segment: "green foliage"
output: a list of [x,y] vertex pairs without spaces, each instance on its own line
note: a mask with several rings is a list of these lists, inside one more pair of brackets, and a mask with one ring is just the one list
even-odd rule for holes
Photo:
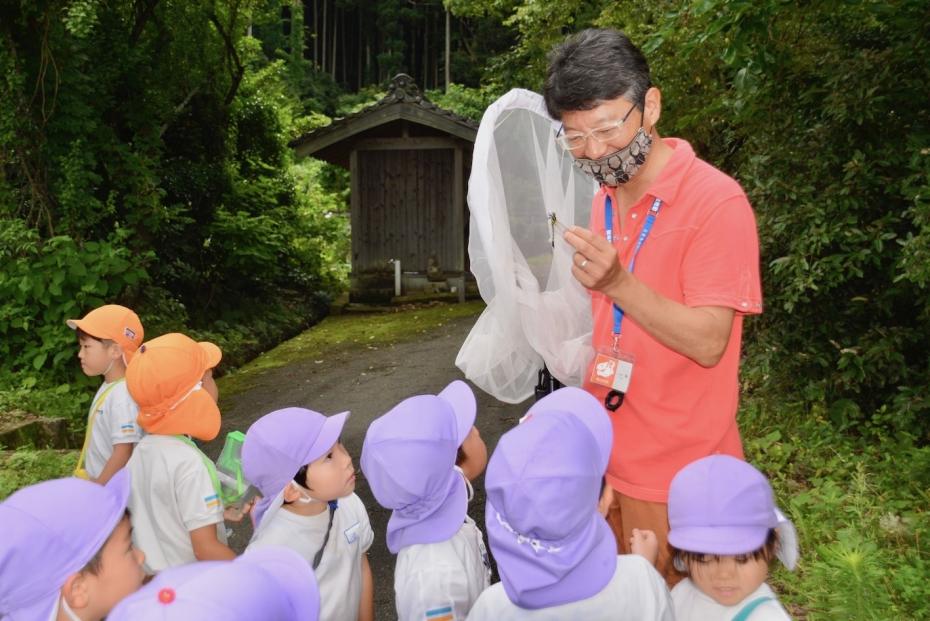
[[453,83],[445,90],[428,91],[426,95],[429,100],[441,107],[476,122],[480,121],[487,107],[503,94],[494,87],[486,87],[472,88]]
[[65,319],[83,316],[85,310],[129,295],[148,278],[144,265],[153,255],[133,256],[124,245],[127,231],[117,230],[110,240],[79,243],[67,236],[58,236],[42,240],[19,219],[0,220],[0,350],[0,354],[12,370],[27,371],[30,376],[42,370],[59,380],[65,379],[65,362],[75,356],[75,334],[64,325]]
[[38,450],[23,448],[15,451],[6,453],[0,452],[0,501],[18,489],[33,484],[49,479],[69,476],[73,471],[77,463],[78,451]]
[[930,614],[924,588],[930,572],[930,559],[921,543],[930,533],[927,511],[930,486],[930,446],[917,446],[911,436],[892,436],[878,428],[864,437],[847,435],[837,429],[825,407],[815,407],[810,411],[784,404],[773,406],[754,396],[741,408],[740,422],[748,459],[770,477],[780,505],[794,522],[800,536],[801,560],[795,572],[778,569],[773,578],[780,596],[797,614],[813,621],[833,619],[921,619]]
[[282,2],[202,1],[145,5],[119,0],[106,3],[80,2],[15,3],[2,9],[0,24],[0,286],[0,352],[18,377],[6,384],[52,383],[72,377],[73,334],[62,322],[105,302],[123,302],[139,312],[150,338],[168,329],[211,332],[220,324],[246,336],[230,339],[230,346],[242,345],[242,352],[229,352],[232,361],[288,335],[320,316],[328,297],[345,287],[348,230],[343,217],[347,180],[318,166],[303,167],[297,175],[287,141],[301,133],[328,123],[322,102],[300,99],[312,77],[294,69],[300,54],[269,59],[260,42],[245,35],[249,23],[279,17]]

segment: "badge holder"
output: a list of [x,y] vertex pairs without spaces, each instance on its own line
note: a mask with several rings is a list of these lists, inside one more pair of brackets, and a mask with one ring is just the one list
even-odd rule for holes
[[633,354],[619,350],[619,335],[615,335],[614,347],[610,349],[599,349],[596,353],[590,381],[595,384],[606,387],[609,391],[604,402],[606,408],[610,411],[616,411],[622,405],[625,395],[628,390],[634,366],[635,360]]

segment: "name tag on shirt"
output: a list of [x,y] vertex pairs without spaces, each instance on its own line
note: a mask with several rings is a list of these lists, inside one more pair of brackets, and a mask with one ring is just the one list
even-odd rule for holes
[[360,523],[356,522],[351,526],[344,530],[344,535],[348,544],[354,543],[358,540],[360,527]]
[[628,390],[633,370],[634,359],[632,355],[624,352],[603,352],[599,351],[596,356],[590,381],[625,394]]

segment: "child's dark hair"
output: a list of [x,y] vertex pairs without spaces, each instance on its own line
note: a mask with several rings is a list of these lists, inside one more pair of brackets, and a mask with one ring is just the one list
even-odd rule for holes
[[[292,480],[302,487],[310,489],[306,484],[306,477],[308,468],[308,464],[302,465],[294,476]],[[292,502],[284,500],[284,504],[289,504]]]
[[79,341],[83,339],[91,339],[102,343],[105,347],[117,343],[111,339],[99,338],[88,333],[79,328],[76,329],[78,339]]
[[[94,555],[85,565],[80,571],[80,573],[87,573],[94,576],[98,576],[102,566],[102,558],[103,550],[116,530],[116,526],[114,529]],[[130,519],[130,514],[127,507],[123,515],[117,523],[117,527],[123,519]]]
[[457,450],[456,462],[456,466],[461,467],[464,462],[466,461],[467,457],[464,451],[460,445]]
[[[778,537],[775,529],[770,529],[764,543],[757,549],[746,554],[733,555],[738,562],[757,561],[762,560],[768,564],[775,556],[778,544]],[[678,549],[670,545],[670,550],[678,568],[682,570],[690,570],[692,563],[705,563],[711,560],[719,559],[721,555],[692,552]]]
[[297,472],[292,479],[300,486],[305,487],[306,485],[306,477],[308,468],[308,464],[304,464]]

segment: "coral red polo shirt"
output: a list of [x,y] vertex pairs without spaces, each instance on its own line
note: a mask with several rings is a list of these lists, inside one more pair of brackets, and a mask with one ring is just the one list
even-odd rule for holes
[[[735,180],[696,157],[689,143],[679,139],[664,139],[675,152],[642,199],[630,208],[620,229],[618,209],[614,208],[614,244],[627,267],[645,217],[655,197],[664,201],[651,232],[636,258],[635,276],[659,294],[688,306],[721,306],[736,310],[727,348],[718,365],[707,369],[659,343],[628,316],[623,318],[621,349],[633,353],[636,362],[623,406],[611,414],[614,430],[614,445],[606,479],[616,490],[633,498],[666,503],[669,483],[679,469],[696,459],[718,452],[743,457],[736,417],[738,398],[738,374],[743,316],[762,312],[758,240],[755,218],[745,193]],[[612,341],[613,316],[611,299],[601,293],[591,292],[594,323],[593,342],[596,348],[609,348]],[[590,226],[593,232],[605,235],[605,197],[613,190],[604,188],[594,197]],[[603,401],[607,389],[587,381],[584,388]]]

